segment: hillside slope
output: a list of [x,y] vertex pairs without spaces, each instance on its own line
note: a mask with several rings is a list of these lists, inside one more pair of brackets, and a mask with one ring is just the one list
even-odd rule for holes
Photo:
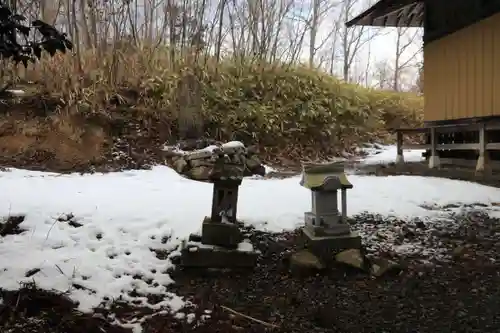
[[351,150],[360,143],[376,140],[392,140],[385,129],[396,126],[414,126],[420,124],[423,104],[422,98],[410,94],[375,91],[344,83],[330,76],[303,68],[225,62],[216,66],[202,65],[178,66],[175,70],[160,61],[147,62],[132,58],[113,75],[106,73],[106,58],[99,67],[84,69],[85,74],[75,78],[70,58],[57,57],[40,63],[38,68],[26,73],[26,78],[35,83],[21,85],[27,92],[25,97],[0,105],[0,165],[63,172],[109,171],[127,168],[144,168],[156,163],[164,163],[162,148],[166,142],[173,143],[181,137],[195,138],[204,137],[222,141],[235,140],[258,145],[264,160],[270,163],[292,164],[301,160],[326,158]]

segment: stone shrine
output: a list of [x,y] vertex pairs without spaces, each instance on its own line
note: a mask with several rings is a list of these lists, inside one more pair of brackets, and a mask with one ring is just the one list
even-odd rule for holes
[[[312,253],[324,262],[328,263],[335,260],[335,254],[347,249],[356,249],[361,248],[361,237],[356,233],[351,231],[350,227],[346,219],[347,213],[347,190],[353,187],[345,175],[343,163],[336,162],[325,164],[304,164],[300,185],[311,190],[312,202],[312,206],[311,211],[305,213],[305,225],[303,229],[304,246]],[[341,194],[341,210],[339,213],[338,204],[338,194],[339,190]]]

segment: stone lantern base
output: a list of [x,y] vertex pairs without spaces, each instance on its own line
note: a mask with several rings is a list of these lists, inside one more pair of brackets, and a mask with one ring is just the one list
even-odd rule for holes
[[231,223],[223,222],[215,222],[209,217],[205,217],[202,226],[202,231],[201,235],[191,234],[188,242],[181,250],[180,266],[186,268],[225,268],[229,269],[244,268],[251,268],[255,266],[260,253],[254,249],[252,244],[244,241],[243,237],[239,228],[238,222]]
[[304,227],[302,230],[302,235],[304,247],[317,257],[324,263],[327,265],[336,260],[334,256],[338,253],[348,249],[360,249],[362,244],[361,238],[358,233],[350,231],[350,232],[343,234],[332,235],[318,234],[313,232],[310,228]]
[[211,246],[200,243],[191,242],[191,243],[181,250],[180,262],[180,266],[186,268],[224,269],[252,268],[256,266],[259,255],[258,252],[252,249],[229,249],[217,246]]
[[235,249],[242,240],[242,236],[240,231],[238,225],[234,223],[214,222],[208,217],[206,217],[203,222],[202,226],[201,243],[206,244],[213,245],[223,247],[230,249]]

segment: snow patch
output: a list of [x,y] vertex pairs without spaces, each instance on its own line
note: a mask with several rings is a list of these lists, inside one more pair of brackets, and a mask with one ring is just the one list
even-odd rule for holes
[[232,141],[225,143],[221,145],[222,150],[229,149],[244,149],[245,147],[245,146],[242,142],[238,141]]
[[[368,155],[361,159],[362,163],[367,164],[387,164],[396,162],[397,152],[397,147],[393,145],[366,144],[367,147],[362,148],[358,149]],[[410,150],[403,150],[404,162],[420,162],[425,160],[422,155],[426,150],[418,149],[414,149]]]
[[249,240],[244,240],[244,241],[238,244],[238,246],[237,250],[243,252],[253,252],[254,250],[254,248],[252,244]]

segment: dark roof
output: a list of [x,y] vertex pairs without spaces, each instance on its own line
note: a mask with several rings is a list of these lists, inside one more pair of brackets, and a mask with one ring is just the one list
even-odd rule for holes
[[353,19],[346,23],[347,27],[350,27],[355,25],[387,27],[423,27],[424,15],[424,1],[414,0],[380,0],[371,7]]

